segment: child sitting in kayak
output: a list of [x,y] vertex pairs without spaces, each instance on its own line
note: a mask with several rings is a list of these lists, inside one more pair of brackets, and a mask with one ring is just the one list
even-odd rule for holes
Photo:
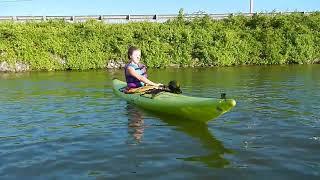
[[135,88],[139,88],[147,85],[159,87],[163,84],[153,82],[147,78],[147,74],[146,67],[144,64],[140,63],[141,54],[141,50],[136,47],[132,46],[128,49],[128,53],[129,63],[125,65],[125,76],[127,84],[127,88],[126,90],[129,94],[131,90],[133,92]]

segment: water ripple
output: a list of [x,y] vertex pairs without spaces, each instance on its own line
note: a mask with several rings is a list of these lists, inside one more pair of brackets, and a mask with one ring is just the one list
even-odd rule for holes
[[[277,177],[281,179],[319,179],[320,159],[317,152],[320,147],[319,133],[320,121],[320,96],[318,92],[320,85],[318,78],[320,65],[311,66],[239,67],[200,69],[150,70],[155,81],[164,82],[174,78],[180,81],[184,93],[188,95],[219,98],[222,92],[227,93],[227,97],[237,99],[237,105],[234,109],[206,125],[187,121],[183,119],[170,119],[149,113],[131,106],[113,94],[111,88],[111,76],[122,78],[123,71],[110,74],[104,71],[9,74],[0,77],[0,127],[0,178],[5,179],[70,179],[113,179],[145,178],[178,179],[185,176],[191,179],[232,179],[257,179],[263,177]],[[313,71],[311,77],[309,71]]]

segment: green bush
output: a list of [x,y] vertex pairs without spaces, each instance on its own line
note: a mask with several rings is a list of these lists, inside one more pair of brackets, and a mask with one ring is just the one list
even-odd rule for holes
[[124,24],[107,24],[94,20],[78,23],[69,23],[62,21],[53,21],[18,23],[10,21],[0,23],[0,62],[6,61],[11,64],[18,62],[26,63],[34,70],[74,70],[97,69],[105,68],[110,60],[126,62],[127,58],[126,51],[131,44],[140,47],[142,51],[142,60],[150,67],[161,68],[173,65],[182,67],[193,66],[228,66],[239,65],[288,64],[292,63],[305,64],[320,62],[320,13],[316,12],[309,15],[298,13],[287,15],[280,14],[268,15],[261,15],[257,14],[251,17],[247,17],[239,15],[230,17],[223,20],[212,20],[208,15],[200,16],[192,20],[186,20],[182,10],[176,19],[163,23],[135,22]]

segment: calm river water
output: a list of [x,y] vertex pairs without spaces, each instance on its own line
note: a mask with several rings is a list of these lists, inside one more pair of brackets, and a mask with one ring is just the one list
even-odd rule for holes
[[229,98],[234,98],[238,104],[233,110],[205,125],[180,119],[168,119],[150,114],[127,103],[113,94],[111,87],[111,78],[116,77],[123,79],[122,71],[55,72],[38,72],[11,74],[0,73],[0,179],[151,179],[298,179],[320,179],[320,65],[296,65],[292,66],[264,66],[193,69],[179,69],[149,70],[149,75],[153,81],[165,83],[172,79],[176,79],[181,83],[184,94],[205,97],[220,97],[220,92],[225,92]]

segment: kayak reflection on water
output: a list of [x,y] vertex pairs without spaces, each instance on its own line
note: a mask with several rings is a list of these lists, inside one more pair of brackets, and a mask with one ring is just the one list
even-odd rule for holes
[[[195,156],[182,158],[176,158],[181,160],[188,161],[201,162],[207,165],[208,167],[221,168],[225,167],[230,164],[228,160],[223,157],[224,154],[230,154],[234,152],[224,147],[223,143],[215,138],[211,132],[210,132],[206,123],[195,121],[179,119],[175,119],[171,117],[155,114],[148,111],[147,113],[158,117],[169,126],[173,126],[175,130],[182,132],[199,141],[203,148],[207,150],[209,154],[199,156]],[[128,116],[128,131],[136,141],[138,144],[142,141],[145,125],[144,126],[143,114],[140,109],[129,103],[127,104]]]
[[215,138],[210,132],[206,123],[202,123],[202,122],[179,119],[169,119],[165,117],[160,118],[170,126],[172,126],[176,127],[176,130],[183,132],[192,137],[199,140],[203,148],[204,148],[210,152],[207,155],[187,157],[185,158],[178,158],[186,161],[190,161],[201,162],[205,164],[209,167],[222,168],[230,164],[228,160],[223,157],[224,154],[228,154],[232,153],[232,151],[224,147],[223,143]]

